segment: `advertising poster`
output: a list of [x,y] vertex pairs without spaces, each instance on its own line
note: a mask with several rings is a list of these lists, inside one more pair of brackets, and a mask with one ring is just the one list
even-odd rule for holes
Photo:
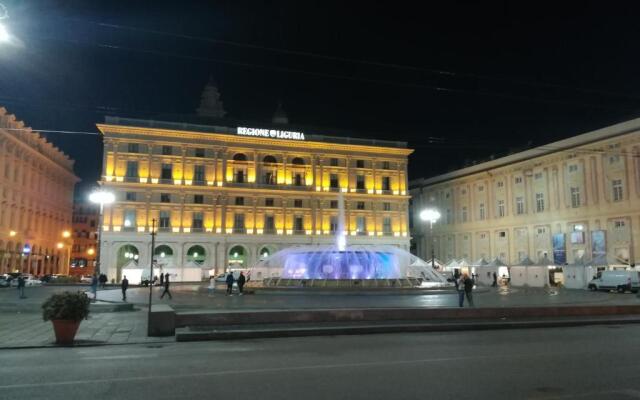
[[553,258],[554,264],[558,265],[562,265],[566,264],[566,257],[565,236],[563,233],[553,235],[552,241],[553,245]]
[[606,260],[606,244],[605,231],[601,230],[596,231],[591,231],[591,252],[592,260]]

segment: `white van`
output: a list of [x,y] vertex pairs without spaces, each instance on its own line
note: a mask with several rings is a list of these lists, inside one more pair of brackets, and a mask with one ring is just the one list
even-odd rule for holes
[[640,288],[640,272],[634,271],[615,270],[613,271],[603,271],[600,276],[590,281],[588,285],[589,289],[594,291],[599,290],[617,290],[619,293],[623,293],[628,290],[632,291],[633,293],[637,293]]

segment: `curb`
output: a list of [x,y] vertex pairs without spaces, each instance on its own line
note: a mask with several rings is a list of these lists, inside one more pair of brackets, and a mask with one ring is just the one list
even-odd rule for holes
[[218,330],[194,332],[184,331],[176,331],[176,342],[200,341],[209,340],[226,340],[272,338],[322,336],[379,334],[388,333],[446,332],[515,329],[528,329],[606,325],[633,324],[640,323],[640,318],[620,318],[618,319],[591,319],[546,321],[542,320],[536,321],[512,321],[461,323],[419,324],[371,325],[359,326],[299,327],[260,329],[239,329],[216,331]]
[[0,346],[0,351],[12,350],[33,349],[42,349],[65,348],[97,347],[110,346],[140,345],[149,345],[172,344],[176,342],[172,341],[148,341],[144,342],[139,342],[113,343],[106,342],[84,343],[76,343],[72,345],[58,345],[54,343],[37,345],[9,346]]

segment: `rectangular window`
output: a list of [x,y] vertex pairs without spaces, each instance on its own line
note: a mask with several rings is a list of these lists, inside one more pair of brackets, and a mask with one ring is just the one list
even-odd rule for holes
[[235,204],[236,206],[240,206],[244,205],[244,197],[235,197]]
[[518,176],[520,177],[515,177],[515,183],[517,184],[521,184],[522,182],[522,177]]
[[356,204],[356,208],[359,210],[364,210],[365,208],[365,202],[358,201]]
[[609,157],[609,164],[615,164],[619,162],[620,160],[620,156],[618,155],[613,155]]
[[197,229],[199,230],[203,228],[203,213],[199,212],[195,212],[194,214],[193,212],[192,223],[192,227],[193,229]]
[[336,158],[331,158],[330,161],[330,166],[337,167],[338,165],[338,159]]
[[274,199],[272,198],[266,198],[265,201],[265,206],[268,207],[273,207],[274,205]]
[[615,220],[614,223],[614,227],[617,229],[621,229],[625,227],[625,221],[623,220]]
[[136,192],[126,192],[126,201],[136,201]]
[[198,182],[204,182],[205,180],[205,166],[203,165],[196,165],[195,164],[194,169],[193,181]]
[[504,200],[498,200],[497,203],[497,211],[498,217],[504,217],[505,215],[505,204]]
[[201,194],[197,194],[193,196],[193,203],[196,204],[203,204],[204,202],[204,196]]
[[542,227],[541,228],[537,228],[537,231],[538,235],[542,235],[546,233],[546,229]]
[[388,234],[392,233],[392,229],[391,218],[389,217],[384,217],[383,220],[383,232],[384,234]]
[[569,165],[569,171],[570,173],[577,172],[578,168],[578,165],[576,164],[573,164]]
[[521,215],[525,213],[525,206],[523,197],[516,197],[516,213],[517,215]]
[[170,203],[170,194],[168,193],[161,193],[160,196],[160,201],[163,203]]
[[136,210],[131,209],[127,209],[124,213],[124,227],[127,228],[131,228],[136,226]]
[[294,231],[299,232],[305,231],[304,230],[304,226],[303,222],[304,220],[302,216],[295,216],[294,221]]
[[499,232],[498,233],[498,237],[503,238],[507,237],[506,236],[506,231],[501,231]]
[[237,169],[234,174],[235,180],[234,178],[234,182],[239,183],[244,183],[245,181],[245,177],[244,170],[242,169]]
[[480,203],[479,206],[479,218],[480,220],[484,220],[485,218],[485,207],[484,203]]
[[622,201],[623,199],[623,189],[622,180],[618,179],[612,181],[613,201]]
[[365,176],[363,175],[356,175],[356,189],[360,190],[364,190],[365,188]]
[[578,187],[571,187],[570,190],[571,198],[571,202],[572,208],[576,208],[580,207],[581,203],[580,188]]
[[265,231],[268,232],[273,232],[275,229],[275,220],[273,215],[265,215],[264,226]]
[[160,211],[159,224],[159,228],[170,228],[171,224],[170,223],[170,211]]
[[391,203],[387,202],[384,202],[383,205],[383,211],[391,211]]
[[302,199],[294,199],[294,207],[297,208],[302,208],[303,204],[303,203]]
[[126,177],[131,178],[138,178],[138,162],[136,161],[127,161],[126,168]]
[[339,188],[339,182],[338,175],[336,174],[330,174],[330,187],[333,188]]
[[356,168],[364,168],[364,160],[356,160]]
[[363,216],[360,216],[356,217],[356,232],[359,233],[365,233],[366,231],[366,218]]
[[387,170],[391,169],[390,168],[390,162],[388,161],[383,161],[382,164],[382,169]]
[[137,143],[129,143],[128,146],[128,152],[131,153],[139,153],[139,144]]
[[535,198],[536,196],[536,211],[540,213],[540,212],[544,212],[545,208],[544,199],[544,194],[542,193],[536,193]]
[[390,177],[382,177],[382,190],[388,191],[391,190],[390,187]]
[[461,221],[464,223],[466,223],[468,219],[468,211],[466,206],[464,207],[462,207],[461,216]]
[[162,148],[162,155],[171,155],[173,154],[172,147],[173,146],[163,145]]
[[330,208],[333,209],[337,209],[338,207],[338,201],[336,200],[331,200],[330,203]]
[[173,179],[172,172],[172,164],[164,164],[163,162],[161,169],[161,179],[164,180],[171,180]]
[[275,174],[271,171],[267,171],[264,175],[264,183],[270,185],[275,185],[276,183],[276,179]]
[[479,192],[483,192],[484,190],[484,186],[478,186],[478,190]]
[[304,186],[305,182],[304,183],[304,178],[302,173],[295,173],[294,178],[294,185],[297,186]]
[[534,178],[535,180],[539,180],[542,179],[542,174],[543,173],[539,172],[534,174]]
[[203,148],[196,148],[195,151],[195,157],[205,157],[205,149]]
[[504,187],[504,182],[502,181],[498,181],[497,183],[497,187],[500,188]]
[[332,233],[337,231],[338,227],[338,217],[336,216],[331,216],[330,219],[330,230]]
[[235,213],[234,216],[234,227],[233,225],[234,230],[239,231],[237,232],[244,230],[245,228],[245,215],[241,213]]

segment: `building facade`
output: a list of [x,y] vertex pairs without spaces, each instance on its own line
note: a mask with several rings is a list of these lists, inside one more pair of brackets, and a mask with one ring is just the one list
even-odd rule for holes
[[[432,242],[437,257],[444,261],[463,258],[470,260],[499,258],[504,262],[512,265],[527,257],[536,260],[546,256],[558,264],[571,263],[578,259],[595,260],[612,265],[627,265],[636,263],[640,254],[640,118],[445,174],[412,182],[412,233],[416,252],[419,256],[430,257]],[[429,225],[418,218],[419,211],[429,207],[437,208],[443,217],[433,226],[433,238],[429,233]]]
[[78,180],[73,171],[73,161],[39,134],[7,112],[4,108],[0,108],[0,273],[21,272],[38,275],[68,272],[70,244],[70,233],[72,213],[74,185]]
[[95,264],[97,251],[99,215],[99,208],[97,205],[85,202],[77,202],[74,204],[72,224],[72,239],[71,258],[69,275],[92,275],[95,271]]
[[104,165],[102,186],[116,194],[116,203],[105,207],[101,251],[101,270],[111,279],[120,279],[122,268],[132,263],[147,267],[150,263],[152,222],[156,223],[156,259],[161,268],[180,268],[186,265],[200,266],[203,276],[221,273],[229,269],[245,269],[283,247],[333,243],[337,225],[339,195],[344,197],[347,233],[352,244],[390,244],[409,249],[408,224],[407,162],[411,150],[403,143],[322,136],[287,131],[195,125],[114,118],[107,118],[106,123],[97,125],[104,136]]

